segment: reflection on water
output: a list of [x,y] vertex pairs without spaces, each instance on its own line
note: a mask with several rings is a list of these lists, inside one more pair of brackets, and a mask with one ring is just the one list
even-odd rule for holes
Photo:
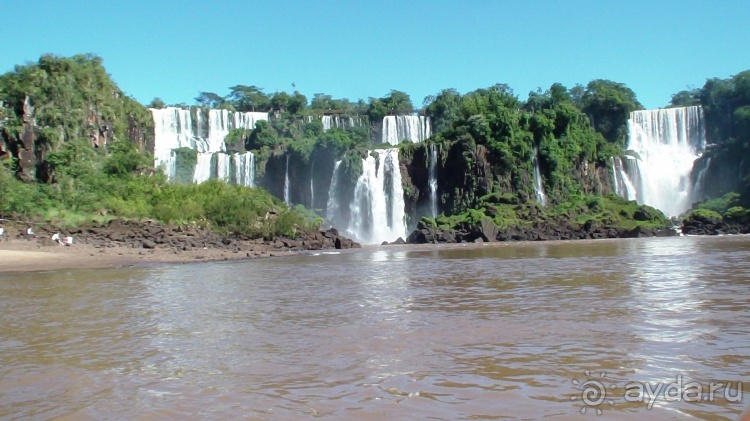
[[665,239],[383,248],[247,262],[162,266],[124,270],[69,271],[41,274],[0,275],[0,418],[180,418],[200,416],[215,418],[295,419],[307,416],[341,418],[542,418],[578,419],[583,404],[573,382],[604,374],[614,388],[613,404],[601,407],[609,419],[673,418],[732,419],[742,406],[719,398],[713,402],[659,402],[647,413],[644,404],[624,402],[621,388],[630,381],[667,382],[681,374],[688,382],[737,382],[750,374],[748,359],[750,239],[745,237]]

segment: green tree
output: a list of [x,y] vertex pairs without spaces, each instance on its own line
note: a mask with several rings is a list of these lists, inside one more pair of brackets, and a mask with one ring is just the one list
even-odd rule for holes
[[435,96],[425,98],[425,114],[431,117],[433,126],[437,134],[450,128],[454,122],[458,120],[460,114],[461,94],[456,90],[451,88],[443,90]]
[[607,80],[594,80],[588,84],[581,100],[583,106],[582,110],[590,117],[593,127],[609,141],[624,147],[627,135],[626,124],[632,111],[643,109],[634,92],[623,84]]
[[160,98],[156,97],[149,103],[148,108],[161,109],[166,108],[167,106],[165,102]]
[[263,92],[262,88],[252,85],[248,86],[244,85],[236,85],[231,87],[229,97],[236,109],[243,112],[252,111],[269,111],[271,107],[271,99],[265,94]]
[[215,93],[209,92],[200,92],[199,96],[195,98],[196,103],[201,106],[209,108],[218,108],[226,102],[225,98],[222,97]]

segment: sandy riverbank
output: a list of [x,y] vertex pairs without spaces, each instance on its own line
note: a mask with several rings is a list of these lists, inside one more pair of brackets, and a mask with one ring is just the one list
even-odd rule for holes
[[[73,230],[57,229],[53,227],[37,224],[34,228],[35,237],[26,236],[27,227],[21,224],[5,224],[6,236],[0,242],[0,272],[40,271],[75,268],[105,268],[154,263],[189,263],[207,261],[242,260],[295,255],[306,251],[355,248],[361,245],[339,235],[335,230],[320,231],[300,230],[297,239],[274,237],[270,239],[246,239],[234,237],[224,237],[207,230],[191,227],[178,227],[162,226],[151,221],[143,222],[115,220],[106,223]],[[62,236],[72,235],[75,240],[72,246],[61,246],[50,239],[57,232]]]
[[85,244],[76,244],[68,247],[43,245],[37,240],[13,239],[15,240],[0,242],[0,272],[25,272],[67,269],[113,268],[154,263],[185,263],[264,258],[296,255],[298,251],[282,250],[275,251],[229,250],[211,248],[182,251],[177,252],[171,249],[158,248],[152,249],[142,249],[122,247],[99,248]]

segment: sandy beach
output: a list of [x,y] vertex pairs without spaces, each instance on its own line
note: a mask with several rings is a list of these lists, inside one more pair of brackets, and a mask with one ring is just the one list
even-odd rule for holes
[[174,250],[157,248],[148,250],[124,247],[98,248],[85,244],[80,244],[67,247],[55,246],[44,246],[33,240],[14,240],[6,242],[0,242],[0,273],[7,272],[26,272],[68,269],[111,268],[158,263],[189,263],[211,261],[250,259],[268,257],[290,256],[299,253],[294,251],[280,250],[276,252],[260,253],[249,251],[235,251],[209,248],[176,252]]

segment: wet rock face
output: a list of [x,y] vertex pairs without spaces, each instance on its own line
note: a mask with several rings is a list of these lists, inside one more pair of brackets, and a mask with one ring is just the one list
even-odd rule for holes
[[652,229],[639,227],[631,230],[621,228],[603,227],[590,223],[580,225],[571,223],[566,220],[555,221],[551,223],[546,221],[536,221],[529,227],[502,228],[495,226],[491,220],[486,219],[478,226],[465,226],[454,229],[445,230],[428,227],[420,222],[417,227],[408,237],[406,242],[410,244],[451,243],[484,242],[570,240],[584,239],[626,238],[677,236],[678,232],[671,228]]
[[686,235],[710,235],[733,234],[746,234],[750,233],[750,223],[739,221],[727,221],[717,218],[699,214],[692,214],[683,221],[682,229],[682,233]]

